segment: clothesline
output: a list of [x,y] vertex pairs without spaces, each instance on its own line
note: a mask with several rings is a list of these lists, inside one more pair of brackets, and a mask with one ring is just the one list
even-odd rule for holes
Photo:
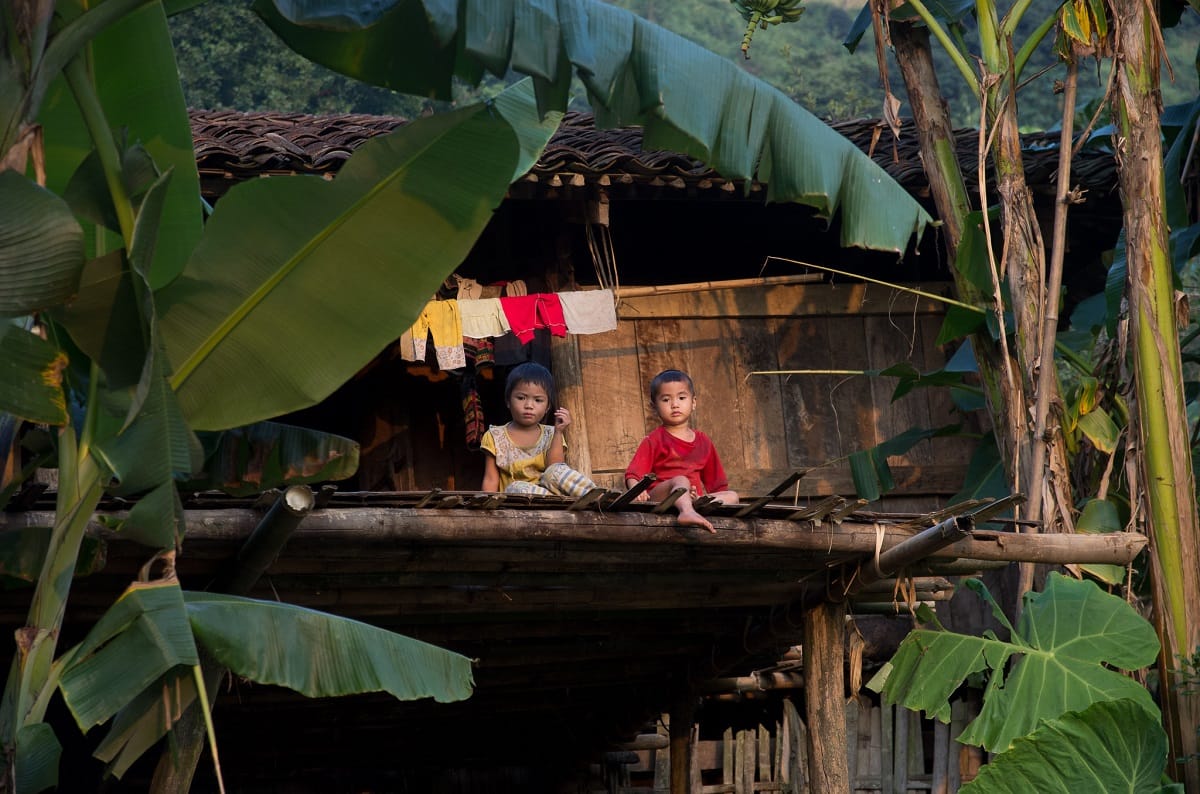
[[523,344],[532,341],[536,329],[547,329],[552,336],[564,337],[568,334],[592,334],[615,330],[617,326],[614,295],[610,289],[549,293],[538,293],[490,298],[434,300],[427,303],[414,324],[399,341],[401,357],[411,361],[425,361],[427,342],[432,339],[439,369],[457,369],[465,366],[464,340],[482,340],[512,334]]

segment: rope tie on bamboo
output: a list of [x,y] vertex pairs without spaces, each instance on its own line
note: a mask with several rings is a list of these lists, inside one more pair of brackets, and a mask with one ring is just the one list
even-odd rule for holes
[[882,524],[876,523],[874,527],[875,535],[875,544],[872,564],[875,576],[882,580],[886,577],[880,566],[880,557],[885,536],[885,530]]

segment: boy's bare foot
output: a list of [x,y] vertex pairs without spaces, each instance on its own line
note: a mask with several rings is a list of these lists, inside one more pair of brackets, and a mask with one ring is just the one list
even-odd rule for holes
[[693,526],[705,528],[711,533],[715,533],[715,529],[711,523],[703,516],[693,509],[684,510],[680,509],[678,523],[684,526]]

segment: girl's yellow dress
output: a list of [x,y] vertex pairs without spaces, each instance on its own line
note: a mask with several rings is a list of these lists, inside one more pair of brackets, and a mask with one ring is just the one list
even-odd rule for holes
[[554,433],[553,426],[541,424],[539,439],[532,448],[522,448],[515,443],[507,431],[507,425],[497,426],[490,426],[481,441],[480,448],[493,455],[500,474],[500,490],[504,493],[513,482],[538,483],[547,467],[547,459]]
[[480,442],[481,449],[493,455],[500,475],[500,492],[547,495],[552,494],[578,497],[597,487],[591,479],[562,462],[548,465],[548,456],[554,437],[554,430],[552,426],[542,424],[539,438],[532,448],[523,448],[516,444],[507,431],[507,426],[490,426]]

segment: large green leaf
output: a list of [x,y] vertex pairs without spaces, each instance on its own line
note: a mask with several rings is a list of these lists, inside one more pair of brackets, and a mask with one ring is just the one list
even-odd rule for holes
[[173,549],[184,536],[186,529],[186,520],[181,498],[173,480],[167,479],[139,499],[119,527],[122,536],[151,547],[163,549]]
[[1081,712],[1069,712],[1056,719],[1045,722],[1029,736],[1017,739],[1010,749],[983,766],[975,779],[960,789],[961,794],[1082,794],[1151,794],[1162,790],[1161,783],[1167,758],[1167,737],[1156,716],[1131,699],[1096,703]]
[[202,450],[198,440],[185,422],[176,398],[162,370],[164,356],[160,353],[152,358],[153,370],[147,381],[147,394],[139,412],[127,428],[121,429],[130,398],[117,405],[123,417],[106,416],[104,424],[116,432],[103,435],[93,449],[95,456],[104,462],[114,480],[111,491],[122,494],[137,494],[173,481],[177,475],[187,477],[199,469],[202,461]]
[[364,5],[353,0],[256,0],[255,8],[275,32],[302,55],[353,77],[410,93],[448,98],[451,73],[476,82],[486,70],[500,77],[510,70],[534,77],[540,107],[564,110],[572,71],[586,85],[599,126],[644,125],[644,148],[674,150],[702,159],[730,180],[757,177],[767,183],[768,201],[799,201],[829,218],[840,211],[842,244],[902,252],[932,219],[911,196],[853,144],[776,89],[708,50],[615,6],[594,0],[488,0],[394,0]]
[[[130,144],[142,143],[160,169],[173,169],[160,238],[149,280],[157,288],[178,274],[201,234],[203,214],[191,130],[162,3],[150,1],[99,32],[90,47],[90,62],[108,123],[112,129],[126,131]],[[58,79],[47,92],[39,118],[45,130],[48,186],[62,193],[72,175],[94,148],[65,83]],[[79,17],[79,21],[118,5],[109,0]]]
[[559,118],[538,121],[531,89],[523,83],[506,91],[490,105],[478,105],[416,121],[391,134],[374,138],[355,152],[332,183],[316,177],[280,177],[243,183],[224,197],[210,220],[202,242],[181,278],[158,294],[162,328],[182,408],[195,429],[214,430],[249,424],[313,404],[324,398],[411,325],[439,283],[466,256],[514,178],[533,163],[555,129]]
[[67,205],[61,198],[12,170],[0,171],[0,285],[0,317],[25,315],[62,303],[77,289],[84,261],[83,232]]
[[65,701],[81,728],[86,730],[108,719],[169,670],[179,665],[193,666],[199,663],[179,584],[171,580],[131,585],[89,632],[64,669],[59,684]]
[[275,487],[344,479],[353,475],[357,469],[359,458],[358,443],[344,437],[300,427],[271,422],[260,422],[253,425],[220,432],[199,434],[206,451],[206,459],[200,477],[189,480],[183,487],[190,490],[218,489],[233,495],[248,495],[257,494]]
[[189,591],[184,597],[195,636],[212,657],[236,674],[257,682],[285,686],[312,698],[381,691],[403,700],[431,697],[441,703],[469,698],[473,685],[470,659],[432,645],[359,622],[282,603]]
[[[4,529],[0,534],[0,577],[31,583],[35,582],[43,569],[46,553],[51,539],[52,527],[21,527]],[[85,537],[81,544],[75,567],[75,576],[85,576],[103,569],[106,561],[106,546],[103,541],[92,537]]]
[[106,735],[94,752],[95,757],[108,763],[110,772],[119,779],[137,759],[166,734],[196,698],[196,688],[192,669],[177,667],[171,669],[158,681],[148,687],[119,711]]
[[62,748],[51,726],[43,721],[24,725],[19,728],[16,738],[15,773],[14,783],[15,791],[32,794],[57,786],[59,762]]
[[62,386],[62,374],[67,364],[67,357],[50,342],[14,323],[0,320],[0,412],[10,413],[32,422],[61,425],[67,422],[65,397]]
[[126,265],[123,250],[116,250],[90,261],[84,269],[79,291],[75,298],[52,313],[55,320],[63,326],[79,349],[101,367],[109,388],[122,388],[136,383],[140,377],[145,359],[146,343],[131,271]]
[[[1052,572],[1043,593],[1026,593],[1023,610],[1011,642],[1002,642],[993,636],[975,637],[945,631],[920,629],[911,632],[873,686],[883,692],[886,700],[924,711],[947,723],[950,718],[949,696],[972,674],[987,672],[990,676],[981,713],[957,739],[964,744],[979,744],[993,752],[1004,752],[1016,738],[1032,732],[1040,721],[1087,708],[1095,702],[1128,698],[1152,715],[1158,711],[1146,688],[1110,668],[1137,669],[1153,662],[1159,648],[1153,627],[1122,599],[1104,592],[1091,582],[1074,580]],[[983,586],[973,579],[969,584],[991,601]]]

